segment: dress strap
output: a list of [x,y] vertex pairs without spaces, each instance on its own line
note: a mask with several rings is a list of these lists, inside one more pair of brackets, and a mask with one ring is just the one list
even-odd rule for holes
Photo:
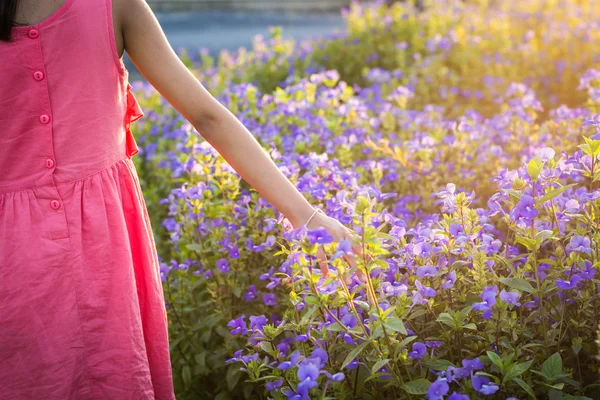
[[113,0],[98,0],[104,2],[104,6],[106,17],[106,27],[108,34],[110,49],[115,64],[119,73],[123,75],[127,75],[127,71],[119,55],[115,35],[114,23],[113,6]]

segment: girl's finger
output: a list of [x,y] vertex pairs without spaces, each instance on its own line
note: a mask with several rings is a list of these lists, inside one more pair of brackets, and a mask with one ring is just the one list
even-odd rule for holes
[[319,267],[324,278],[325,277],[329,276],[329,271],[326,253],[323,245],[319,245],[317,251],[317,259]]
[[346,261],[347,261],[351,268],[354,268],[356,265],[356,259],[354,255],[350,254],[344,254],[343,256]]
[[[354,268],[357,264],[355,255],[351,254],[344,254],[343,256],[350,266],[352,268]],[[356,275],[358,279],[362,282],[366,282],[367,280],[365,275],[361,269],[357,269],[356,271]],[[356,254],[360,254],[360,251],[357,252],[355,251]],[[351,240],[351,237],[348,239]]]

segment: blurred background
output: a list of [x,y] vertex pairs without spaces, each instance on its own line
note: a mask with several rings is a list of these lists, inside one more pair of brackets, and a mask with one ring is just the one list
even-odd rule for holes
[[[344,26],[340,8],[350,5],[351,0],[164,0],[156,1],[148,0],[147,2],[154,12],[172,47],[179,53],[184,49],[194,52],[204,49],[211,55],[216,55],[223,49],[233,51],[243,47],[250,48],[254,37],[259,34],[269,38],[269,26],[283,26],[283,37],[287,39],[305,39],[322,36],[341,30]],[[130,73],[131,80],[145,80],[125,54],[124,61]]]

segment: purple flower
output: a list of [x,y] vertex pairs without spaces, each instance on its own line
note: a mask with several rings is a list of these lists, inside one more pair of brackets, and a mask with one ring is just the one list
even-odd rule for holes
[[307,236],[310,244],[325,244],[333,242],[333,238],[324,227],[319,227],[308,231]]
[[409,352],[408,355],[409,356],[414,359],[419,359],[425,356],[427,350],[426,345],[420,342],[417,342],[413,344],[412,349],[414,351]]
[[517,292],[508,292],[504,290],[503,289],[500,293],[500,299],[506,303],[518,306],[522,305],[518,301],[520,294]]
[[266,390],[269,391],[273,390],[282,386],[283,380],[281,379],[277,379],[279,380],[268,382],[267,382],[266,386]]
[[551,148],[547,147],[541,149],[536,152],[536,156],[537,154],[543,162],[546,162],[554,158],[555,154],[555,151]]
[[516,221],[520,218],[522,218],[526,220],[530,220],[534,218],[538,215],[538,211],[535,208],[535,199],[528,195],[523,195],[520,200],[515,207],[511,210],[510,215],[511,220]]
[[304,334],[300,334],[302,335],[297,335],[294,339],[295,341],[300,342],[306,342],[308,340],[309,336],[310,335]]
[[478,356],[477,358],[473,359],[463,359],[462,362],[463,368],[473,371],[480,370],[484,368],[484,366],[481,362]]
[[567,245],[567,249],[575,252],[584,253],[588,253],[588,254],[592,252],[590,239],[588,237],[576,235],[572,237],[568,246]]
[[463,233],[463,226],[460,224],[451,224],[449,228],[449,233],[453,236],[457,236],[461,233]]
[[240,254],[239,249],[237,246],[232,246],[229,251],[229,255],[231,258],[238,259],[240,258]]
[[274,293],[267,293],[263,295],[263,301],[265,305],[270,306],[275,306],[277,305],[276,296]]
[[234,357],[225,361],[225,363],[238,362],[242,362],[245,364],[249,363],[250,361],[257,360],[258,358],[258,353],[256,353],[252,355],[246,356],[242,356],[242,350],[239,350],[234,353]]
[[427,242],[419,242],[421,243],[416,243],[413,247],[413,254],[417,256],[425,257],[429,256],[429,252],[431,251],[431,245]]
[[417,281],[416,279],[415,284],[419,292],[424,297],[433,297],[436,295],[436,291],[430,287],[425,286],[421,284],[421,283],[418,279]]
[[225,273],[229,272],[230,269],[228,264],[228,260],[226,258],[222,258],[217,261],[216,265],[221,273]]
[[283,237],[287,240],[289,241],[300,240],[307,236],[307,232],[308,232],[307,228],[304,225],[300,227],[299,228],[290,230],[283,233]]
[[309,393],[310,390],[318,385],[318,382],[314,380],[308,378],[298,384],[297,389],[299,395],[301,400],[310,400]]
[[266,280],[270,279],[274,271],[274,267],[271,267],[268,272],[269,273],[264,273],[259,276],[259,279],[262,280]]
[[597,271],[594,267],[593,269],[591,262],[590,262],[586,260],[584,264],[585,264],[585,269],[581,269],[579,273],[579,274],[583,280],[590,280],[594,278],[597,272]]
[[246,293],[244,293],[243,297],[245,301],[250,302],[257,298],[256,286],[254,285],[249,285],[248,290]]
[[465,378],[470,376],[471,374],[470,370],[466,368],[457,368],[452,366],[448,366],[446,371],[445,373],[446,377],[450,383],[455,380]]
[[472,306],[474,310],[479,311],[487,311],[496,304],[496,300],[497,290],[498,290],[497,285],[492,286],[485,286],[483,293],[479,296],[484,300],[481,302],[475,303],[474,302]]
[[310,359],[314,360],[318,360],[320,368],[324,368],[328,359],[328,355],[326,351],[319,347],[317,347],[312,353]]
[[285,361],[279,364],[278,369],[281,370],[286,370],[291,368],[298,364],[298,363],[300,359],[300,352],[298,351],[294,351],[290,356],[290,361]]
[[309,399],[308,395],[310,390],[318,385],[317,379],[318,379],[320,373],[320,369],[316,364],[309,360],[305,359],[300,365],[297,371],[297,376],[300,381],[297,387],[297,391],[302,399]]
[[267,324],[267,318],[263,315],[259,315],[261,316],[251,316],[249,317],[250,321],[250,329],[253,330],[257,330],[262,331],[263,327]]
[[[598,132],[594,135],[590,136],[590,139],[596,140],[600,140],[600,113],[598,113],[593,116],[591,120],[586,120],[582,123],[581,127],[591,126],[595,126],[597,131]],[[579,88],[582,88],[581,84]],[[588,90],[591,89],[588,86]]]
[[283,391],[282,389],[283,394],[287,396],[288,398],[288,400],[302,400],[302,398],[299,394],[298,396],[294,391],[288,389],[284,389]]
[[583,280],[581,276],[578,274],[573,274],[569,280],[567,281],[559,279],[556,280],[556,284],[559,289],[563,290],[567,290],[576,288],[578,286],[579,282]]
[[430,276],[434,276],[438,271],[438,270],[435,266],[431,265],[425,265],[417,268],[416,273],[416,275],[420,277],[421,278]]
[[338,382],[339,382],[343,381],[345,377],[344,373],[340,372],[333,375],[332,374],[331,380]]
[[346,327],[350,329],[355,327],[357,325],[358,321],[356,317],[352,314],[350,313],[348,313],[341,318],[341,321]]
[[472,385],[475,390],[485,395],[493,394],[500,388],[494,383],[490,383],[490,378],[486,376],[474,375],[472,377]]
[[307,360],[304,360],[300,365],[297,372],[297,376],[300,381],[304,381],[306,379],[316,380],[319,376],[320,370],[319,366],[314,363]]
[[246,323],[244,320],[245,316],[243,313],[239,318],[232,320],[228,323],[228,327],[232,328],[231,333],[232,335],[236,335],[238,334],[245,335],[247,332]]
[[453,287],[456,281],[457,277],[455,271],[452,271],[446,275],[442,278],[442,283],[440,286],[441,289],[448,289]]
[[428,400],[443,400],[444,396],[449,392],[449,386],[445,378],[438,378],[438,380],[432,383],[429,387],[427,396]]
[[469,396],[467,395],[455,392],[453,392],[448,398],[447,400],[469,400]]
[[330,260],[334,260],[346,254],[352,254],[352,250],[351,243],[349,240],[344,239],[338,243],[337,250],[335,254],[331,256]]

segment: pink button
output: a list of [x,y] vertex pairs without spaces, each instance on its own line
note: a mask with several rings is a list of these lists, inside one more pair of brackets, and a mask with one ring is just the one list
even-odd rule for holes
[[51,208],[56,210],[56,209],[60,208],[60,202],[56,200],[52,200],[50,203],[50,206]]
[[38,81],[42,80],[44,77],[44,73],[41,71],[35,71],[33,75],[34,79]]
[[50,169],[53,168],[55,164],[53,159],[49,158],[47,159],[46,160],[46,167]]
[[38,37],[39,36],[39,32],[35,29],[30,29],[28,32],[28,36],[32,39],[34,39]]
[[50,121],[50,117],[46,114],[42,114],[40,117],[40,122],[44,124],[46,124]]

